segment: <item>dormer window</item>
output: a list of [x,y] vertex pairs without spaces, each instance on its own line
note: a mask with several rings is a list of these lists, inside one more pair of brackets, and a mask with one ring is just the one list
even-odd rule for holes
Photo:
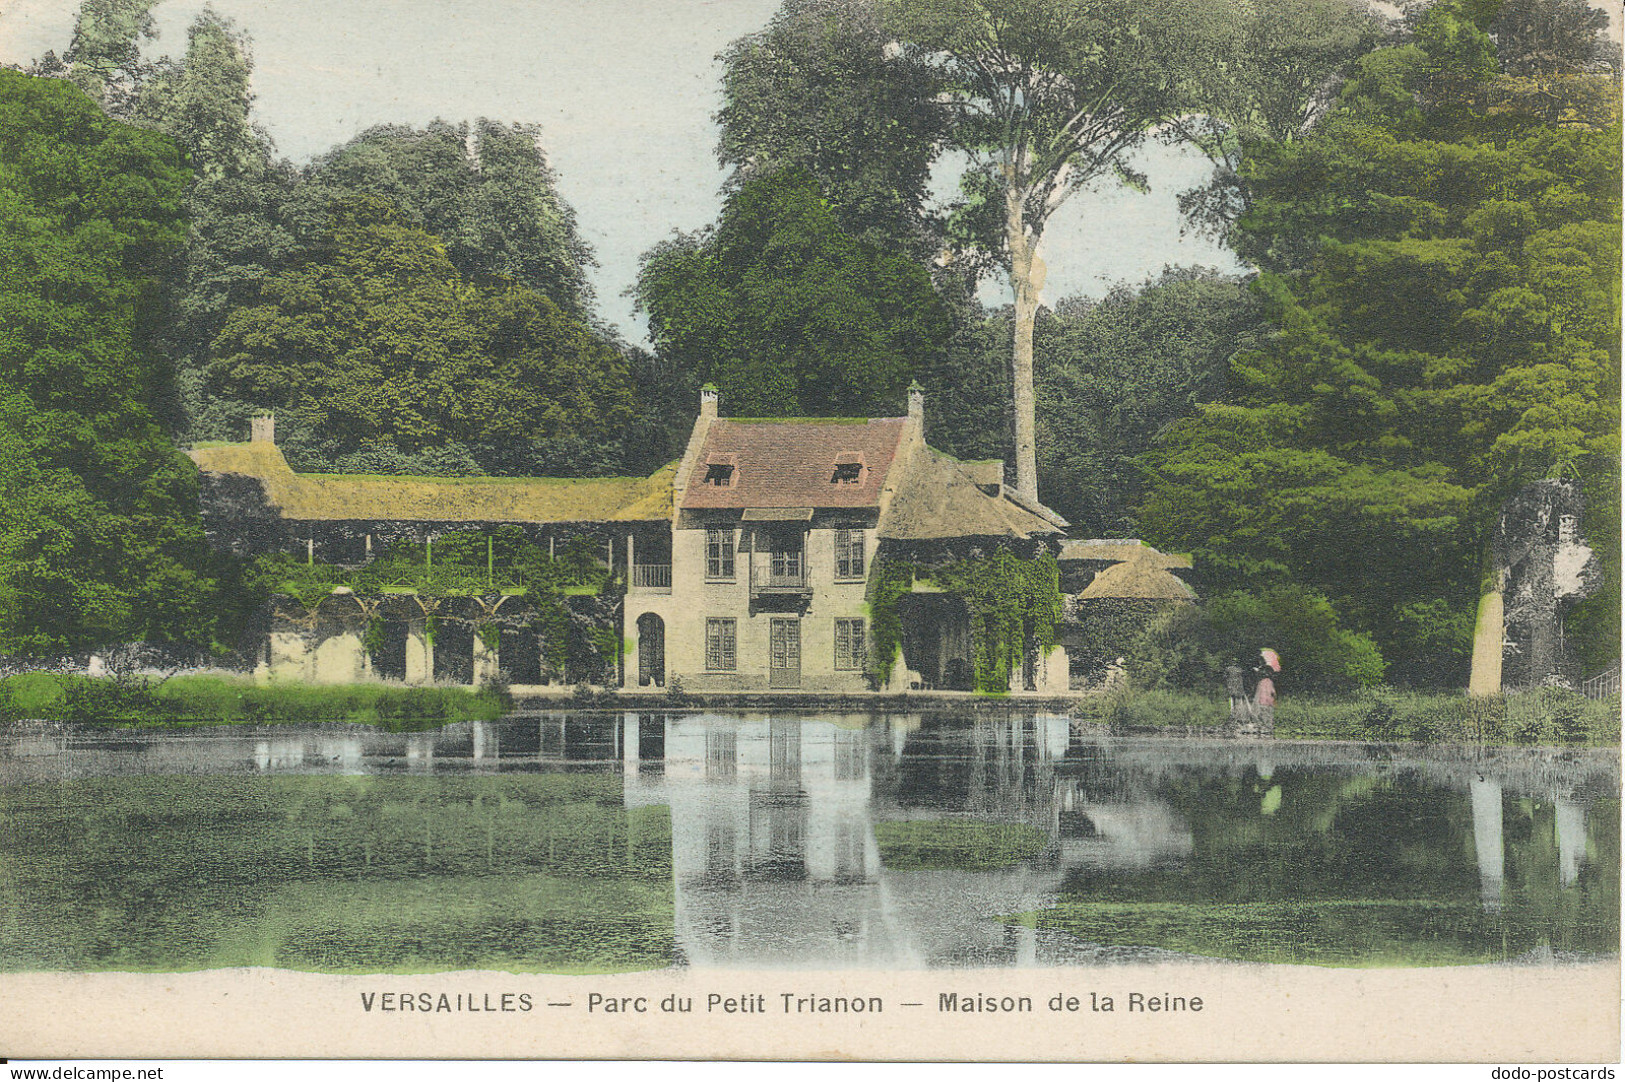
[[702,480],[704,484],[719,487],[733,487],[736,467],[735,455],[729,454],[713,454],[707,458],[705,473]]
[[831,484],[840,485],[854,485],[861,484],[864,464],[861,454],[846,453],[837,457],[831,478]]

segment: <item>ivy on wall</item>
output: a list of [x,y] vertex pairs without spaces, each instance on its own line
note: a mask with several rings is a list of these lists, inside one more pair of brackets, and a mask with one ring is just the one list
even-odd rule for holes
[[[261,597],[284,596],[298,602],[312,628],[322,607],[340,588],[367,599],[408,592],[422,599],[489,596],[500,593],[523,593],[524,601],[503,618],[478,617],[468,620],[487,648],[499,649],[501,626],[529,626],[539,637],[544,667],[551,678],[601,680],[614,670],[620,639],[616,628],[608,625],[624,591],[624,583],[597,562],[597,548],[589,538],[575,538],[554,555],[512,532],[499,529],[494,537],[478,531],[451,535],[429,545],[393,544],[362,567],[347,568],[279,553],[254,559],[244,579]],[[385,620],[374,615],[367,622],[362,644],[374,653],[385,643]],[[443,618],[432,614],[424,622],[424,636],[432,644]],[[579,595],[573,607],[566,598]]]
[[869,656],[872,677],[882,685],[890,678],[902,641],[901,602],[918,579],[965,603],[969,614],[976,691],[998,694],[1006,692],[1030,630],[1034,644],[1045,654],[1057,644],[1056,627],[1062,616],[1058,563],[1049,552],[1028,559],[1006,549],[992,554],[954,558],[934,565],[883,553],[873,565],[867,589],[872,647]]

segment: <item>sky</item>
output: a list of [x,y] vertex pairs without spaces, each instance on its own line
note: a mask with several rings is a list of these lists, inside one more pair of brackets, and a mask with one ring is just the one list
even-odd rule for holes
[[[640,255],[676,230],[693,231],[716,220],[724,175],[715,158],[721,68],[714,58],[729,42],[763,27],[779,0],[213,0],[214,6],[252,39],[256,120],[273,136],[280,153],[300,163],[378,123],[423,124],[437,117],[453,122],[481,117],[539,124],[559,185],[599,263],[593,276],[601,315],[632,342],[645,342],[647,329],[625,293],[635,280]],[[1099,296],[1118,281],[1137,282],[1169,265],[1199,264],[1236,272],[1235,259],[1203,238],[1182,235],[1175,195],[1206,177],[1206,160],[1188,150],[1149,145],[1138,165],[1152,180],[1149,195],[1115,187],[1078,194],[1051,219],[1043,251],[1049,270],[1045,301],[1077,294]],[[66,50],[78,0],[0,0],[0,62],[26,63],[47,50]],[[187,26],[204,5],[196,0],[164,0],[155,11],[160,36],[146,48],[149,57],[184,54]],[[1008,300],[1003,284],[990,283],[982,297],[991,304]],[[952,177],[939,177],[935,188],[952,190]]]

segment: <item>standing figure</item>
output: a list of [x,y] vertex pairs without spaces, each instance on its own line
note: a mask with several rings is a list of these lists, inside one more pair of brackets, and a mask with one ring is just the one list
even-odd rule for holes
[[1249,724],[1252,719],[1252,705],[1245,688],[1245,673],[1239,664],[1232,663],[1225,668],[1224,674],[1226,691],[1229,701],[1229,714],[1228,729],[1235,731]]
[[1273,649],[1265,648],[1260,651],[1262,661],[1257,670],[1259,675],[1254,694],[1252,713],[1261,735],[1274,736],[1274,719],[1273,715],[1276,697],[1275,676],[1281,669],[1279,655]]

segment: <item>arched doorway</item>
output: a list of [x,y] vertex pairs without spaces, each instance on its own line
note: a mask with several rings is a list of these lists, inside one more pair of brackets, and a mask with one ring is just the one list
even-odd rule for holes
[[645,613],[637,619],[638,639],[638,686],[664,686],[665,680],[664,645],[664,623],[661,617],[654,613]]

